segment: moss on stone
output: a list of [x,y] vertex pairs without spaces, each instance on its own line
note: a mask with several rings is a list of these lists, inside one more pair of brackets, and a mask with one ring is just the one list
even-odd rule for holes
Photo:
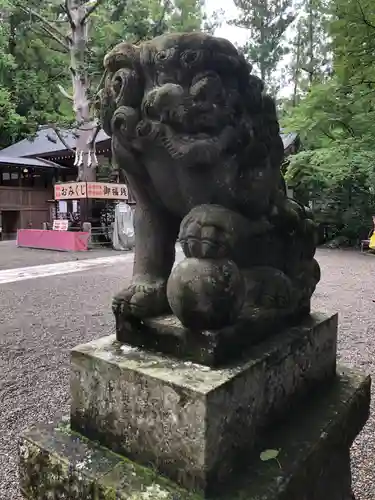
[[71,429],[70,420],[68,419],[62,419],[57,425],[55,429],[55,430],[65,434],[68,435],[71,433]]
[[[282,449],[279,458],[282,470],[275,464],[261,461],[258,454],[247,456],[248,466],[244,474],[233,475],[226,489],[209,498],[219,500],[314,500],[322,498],[337,500],[350,497],[350,469],[349,450],[351,443],[362,427],[368,416],[370,395],[370,379],[351,371],[341,371],[335,383],[321,391],[303,405],[298,412],[294,411],[284,423],[280,423],[268,432],[263,443],[264,448]],[[21,489],[27,499],[56,498],[64,500],[202,500],[207,498],[181,488],[152,469],[139,465],[96,444],[70,430],[66,420],[55,425],[37,427],[27,432],[20,442],[20,475]]]
[[73,500],[77,499],[106,500],[203,500],[200,496],[182,489],[166,478],[158,475],[154,469],[139,465],[120,455],[114,453],[70,429],[69,423],[65,420],[55,425],[36,427],[20,441],[20,450],[21,488],[26,498],[32,500],[48,497],[57,493],[59,500]]

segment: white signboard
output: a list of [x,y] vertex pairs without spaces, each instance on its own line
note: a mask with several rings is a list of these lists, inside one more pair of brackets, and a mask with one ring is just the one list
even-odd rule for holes
[[64,219],[55,219],[53,222],[53,230],[56,231],[67,231],[68,229],[69,221]]

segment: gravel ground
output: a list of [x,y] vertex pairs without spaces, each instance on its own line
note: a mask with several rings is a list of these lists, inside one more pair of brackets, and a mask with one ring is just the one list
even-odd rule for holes
[[[314,297],[313,308],[322,310],[327,309],[339,312],[339,361],[364,372],[374,377],[375,369],[375,279],[375,256],[349,251],[320,250],[317,255],[322,268],[322,280]],[[368,423],[352,447],[352,470],[355,496],[357,500],[375,500],[375,410],[375,385],[373,385],[372,394],[371,414]]]
[[[3,285],[0,290],[0,500],[22,500],[18,490],[17,465],[17,439],[21,432],[36,422],[46,422],[69,412],[69,350],[76,345],[113,332],[114,327],[109,306],[111,297],[131,276],[131,265],[125,263],[118,267],[94,268],[88,272],[37,279]],[[314,298],[314,309],[340,311],[339,361],[373,374],[375,361],[375,316],[373,312],[375,257],[352,252],[321,250],[317,254],[323,270],[323,279]],[[375,469],[374,464],[375,424],[373,416],[353,447],[353,476],[357,500],[375,500]],[[57,255],[66,257],[67,254],[55,254],[42,263],[53,263]],[[2,247],[0,251],[0,270],[5,261]],[[20,261],[18,256],[12,256],[12,268]],[[22,257],[19,266],[27,265]],[[25,256],[31,261],[29,250]]]
[[112,333],[114,328],[110,307],[111,296],[131,277],[131,264],[92,269],[88,272],[37,279],[3,285],[0,290],[0,500],[22,500],[18,491],[17,464],[17,439],[21,432],[37,422],[47,422],[55,419],[56,415],[69,413],[69,351],[76,345]]
[[82,260],[108,256],[117,255],[124,252],[117,252],[109,248],[97,248],[84,252],[62,252],[36,249],[20,248],[16,248],[16,241],[0,241],[0,270],[18,268],[38,265],[51,264],[62,262],[77,260]]

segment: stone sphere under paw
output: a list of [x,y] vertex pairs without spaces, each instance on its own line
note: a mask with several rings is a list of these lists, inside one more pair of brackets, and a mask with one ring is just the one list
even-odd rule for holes
[[216,330],[234,323],[237,319],[245,300],[245,287],[243,277],[237,266],[230,260],[219,260],[188,258],[179,263],[173,270],[169,279],[167,287],[167,296],[172,311],[179,319],[184,326],[194,329],[204,330],[205,329]]

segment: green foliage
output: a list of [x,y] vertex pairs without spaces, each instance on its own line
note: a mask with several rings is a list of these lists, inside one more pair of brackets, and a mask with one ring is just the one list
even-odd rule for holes
[[[62,100],[57,91],[57,83],[65,83],[69,78],[66,54],[58,51],[56,43],[50,40],[46,34],[39,30],[38,23],[33,23],[29,16],[9,2],[0,1],[0,11],[3,17],[0,39],[0,88],[4,89],[3,96],[3,106],[12,112],[2,116],[0,128],[1,146],[6,146],[13,141],[17,140],[35,131],[38,125],[58,120],[64,122],[72,117],[63,114],[60,108]],[[39,14],[54,17],[53,6],[48,8],[39,7]]]
[[328,36],[327,29],[329,25],[330,14],[329,9],[329,0],[298,0],[296,7],[298,15],[288,40],[289,48],[289,61],[285,68],[286,78],[293,86],[292,104],[295,106],[308,90],[312,83],[319,83],[327,80],[331,74],[332,70],[330,47],[330,42]]
[[330,28],[330,33],[332,37],[335,60],[335,69],[342,83],[363,84],[370,90],[374,91],[375,78],[374,63],[375,41],[375,14],[374,5],[372,0],[332,0],[332,12],[334,16]]
[[268,86],[272,86],[272,75],[280,59],[287,51],[286,47],[282,43],[284,34],[289,26],[295,18],[295,14],[291,12],[292,0],[270,0],[267,2],[263,0],[233,0],[240,13],[239,18],[232,21],[233,24],[239,27],[247,29],[249,33],[249,40],[243,49],[243,52],[259,72],[261,78],[265,81]]
[[315,148],[350,138],[354,138],[360,142],[372,142],[372,138],[375,132],[375,110],[367,91],[360,87],[346,86],[342,85],[336,75],[326,83],[313,85],[305,99],[301,101],[298,107],[286,109],[283,118],[283,125],[289,129],[298,130],[301,134],[305,147]]
[[297,198],[306,204],[311,204],[318,222],[329,226],[334,235],[342,235],[348,238],[352,244],[366,237],[372,224],[371,219],[375,212],[375,149],[369,149],[365,142],[360,142],[350,138],[328,142],[325,146],[303,151],[291,158],[286,177],[287,184],[293,187]]
[[343,96],[341,88],[332,80],[328,85],[319,85],[311,89],[311,93],[302,102],[285,122],[296,130],[300,130],[305,149],[291,158],[286,176],[288,184],[294,187],[298,198],[305,203],[311,202],[315,211],[318,221],[332,226],[334,234],[347,236],[353,243],[366,236],[371,226],[371,218],[375,213],[375,137],[374,112],[366,112],[367,103],[358,97],[357,101]]
[[375,18],[371,0],[331,0],[331,17],[327,28],[332,42],[334,73],[326,81],[314,82],[305,96],[296,107],[284,106],[282,117],[282,124],[286,129],[300,132],[304,150],[290,159],[290,163],[287,172],[287,182],[294,187],[298,197],[306,203],[311,203],[320,222],[331,225],[335,235],[343,235],[353,243],[366,237],[372,225],[372,217],[375,213],[375,69],[372,63],[375,49]]
[[0,86],[0,148],[5,146],[11,143],[14,139],[18,137],[20,130],[24,127],[25,123],[25,118],[21,116],[17,113],[16,109],[12,101],[10,92],[6,89]]

